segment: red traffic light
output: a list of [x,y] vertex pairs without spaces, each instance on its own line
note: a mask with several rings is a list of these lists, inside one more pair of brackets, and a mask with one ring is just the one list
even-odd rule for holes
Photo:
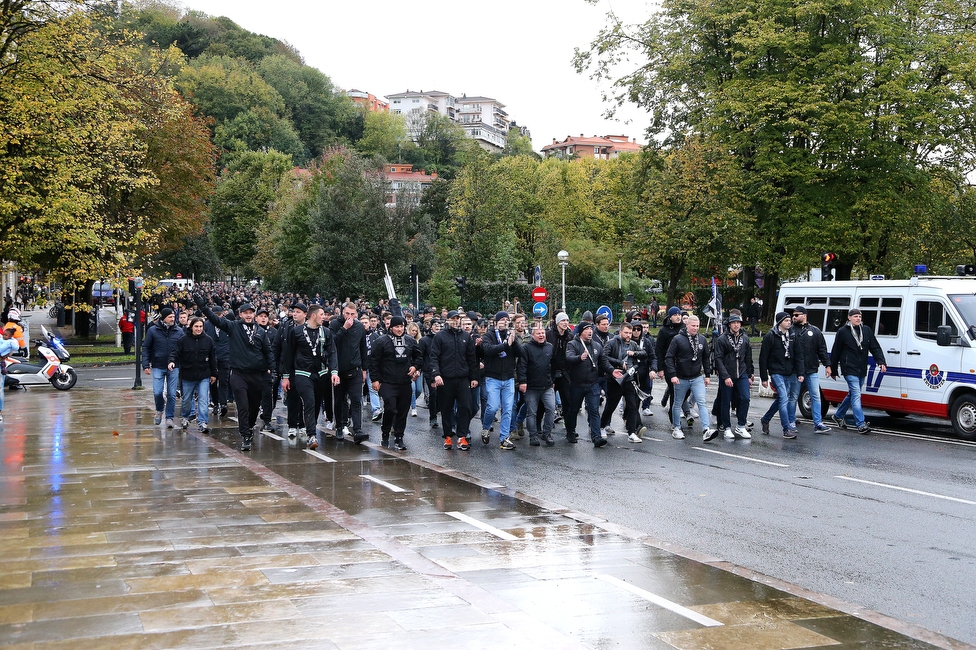
[[831,264],[836,262],[838,258],[837,254],[833,253],[822,253],[822,264]]

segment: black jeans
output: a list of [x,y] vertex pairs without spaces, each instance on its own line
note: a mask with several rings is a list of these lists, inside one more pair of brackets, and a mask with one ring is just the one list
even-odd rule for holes
[[632,381],[626,381],[622,384],[618,384],[615,380],[608,381],[607,398],[601,418],[601,429],[609,426],[614,411],[622,398],[625,400],[624,415],[627,433],[636,433],[640,425],[637,395]]
[[271,376],[267,371],[248,371],[232,370],[230,376],[230,384],[234,394],[237,407],[238,426],[240,435],[245,438],[252,435],[251,431],[257,419],[265,386],[270,386]]
[[334,389],[334,407],[336,419],[335,426],[340,430],[347,420],[351,417],[353,434],[362,433],[362,418],[363,374],[362,369],[356,368],[339,374],[340,382]]
[[428,375],[424,375],[424,384],[426,391],[426,398],[429,415],[430,424],[436,422],[438,410],[438,389],[433,386],[433,378]]
[[470,379],[464,378],[443,378],[443,385],[437,388],[437,400],[441,410],[442,418],[442,437],[447,437],[451,435],[451,429],[454,422],[454,415],[455,403],[457,407],[457,414],[456,427],[458,437],[469,437],[469,427],[472,416],[470,403],[471,397]]
[[301,404],[305,427],[308,437],[312,439],[316,438],[316,428],[318,416],[321,411],[323,403],[328,394],[328,384],[332,377],[314,378],[297,375],[292,380],[290,393],[294,393],[292,399]]
[[230,369],[228,361],[223,361],[217,360],[217,381],[210,393],[210,400],[212,405],[219,407],[226,407],[228,400],[228,396],[230,392],[229,381]]
[[381,430],[384,436],[388,435],[392,432],[395,438],[402,437],[405,430],[407,417],[410,409],[412,384],[393,384],[387,383],[381,385],[378,393],[383,403],[383,416],[381,426]]

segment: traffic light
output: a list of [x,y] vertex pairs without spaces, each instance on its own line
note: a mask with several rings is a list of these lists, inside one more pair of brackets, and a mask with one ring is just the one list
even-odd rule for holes
[[821,280],[826,281],[830,281],[834,279],[833,273],[838,257],[836,253],[828,252],[822,253],[821,268]]
[[455,278],[456,283],[456,287],[459,293],[462,294],[466,291],[466,276],[459,276]]

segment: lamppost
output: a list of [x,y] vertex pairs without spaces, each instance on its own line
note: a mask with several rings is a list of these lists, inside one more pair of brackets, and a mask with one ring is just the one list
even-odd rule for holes
[[566,313],[566,303],[565,280],[566,266],[568,265],[569,253],[565,250],[561,250],[556,254],[559,260],[559,264],[562,268],[562,310]]
[[618,253],[618,289],[622,289],[622,259],[623,253]]

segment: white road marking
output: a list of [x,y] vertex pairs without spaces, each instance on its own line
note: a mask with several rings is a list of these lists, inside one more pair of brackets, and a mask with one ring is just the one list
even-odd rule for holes
[[333,459],[315,451],[307,449],[303,449],[304,453],[308,454],[326,462],[334,463],[337,462],[335,459]]
[[893,485],[875,482],[839,475],[834,477],[840,479],[855,482],[902,491],[920,495],[933,497],[952,501],[976,506],[976,502],[959,498],[942,495]]
[[905,432],[884,431],[876,429],[873,432],[880,435],[884,435],[896,437],[910,438],[920,440],[963,446],[972,447],[976,446],[976,442],[953,440],[927,435],[914,434]]
[[659,606],[706,627],[714,627],[723,626],[724,624],[685,607],[612,576],[605,574],[597,574],[595,577],[630,592]]
[[742,456],[700,447],[693,447],[693,449],[706,452],[725,456],[773,466],[784,468],[790,467],[788,465]]
[[127,380],[132,378],[130,377],[110,377],[108,378],[93,378],[92,381],[112,381]]
[[238,418],[234,416],[228,416],[228,419],[235,422],[238,422]]
[[453,511],[444,513],[461,521],[465,522],[475,527],[490,533],[504,540],[510,541],[520,539],[517,537],[507,532],[477,520],[463,513],[456,511]]
[[402,493],[403,492],[409,492],[410,490],[394,485],[390,483],[377,478],[371,475],[358,475],[362,478],[387,488],[394,492]]
[[266,436],[279,441],[283,441],[285,439],[273,433],[269,432],[264,432],[262,431],[261,433]]

